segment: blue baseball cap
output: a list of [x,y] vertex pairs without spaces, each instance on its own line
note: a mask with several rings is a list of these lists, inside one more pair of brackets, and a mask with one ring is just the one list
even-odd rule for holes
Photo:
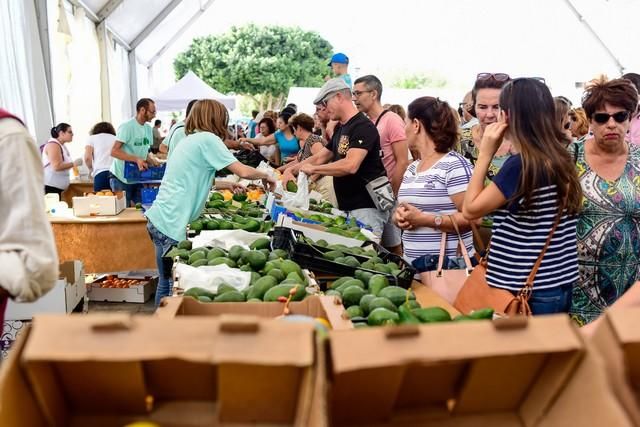
[[343,53],[337,53],[332,56],[330,61],[327,66],[331,66],[332,63],[349,64],[349,58]]

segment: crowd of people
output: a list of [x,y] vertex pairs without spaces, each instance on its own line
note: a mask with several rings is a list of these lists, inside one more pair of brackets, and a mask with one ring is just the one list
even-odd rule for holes
[[[457,109],[443,100],[428,96],[417,98],[407,106],[384,105],[381,79],[369,74],[351,81],[346,54],[335,54],[329,62],[336,76],[326,81],[314,100],[315,115],[301,113],[290,103],[279,111],[254,111],[247,129],[230,128],[228,111],[215,100],[192,100],[186,107],[185,119],[174,123],[164,139],[149,123],[155,118],[155,102],[147,97],[137,101],[135,116],[117,128],[106,122],[95,124],[87,143],[84,160],[94,179],[94,190],[125,191],[130,205],[140,200],[140,184],[126,181],[123,162],[134,162],[141,171],[158,163],[153,151],[167,155],[166,171],[155,202],[146,213],[149,234],[155,246],[160,276],[156,302],[170,292],[169,272],[163,271],[161,255],[184,236],[187,224],[200,214],[216,172],[225,169],[245,179],[262,179],[269,190],[275,188],[274,176],[240,163],[230,150],[258,152],[280,172],[285,183],[306,173],[313,187],[341,210],[370,227],[387,249],[402,256],[421,272],[435,271],[441,244],[444,240],[447,268],[464,268],[457,264],[463,246],[475,265],[481,257],[486,260],[488,285],[519,294],[541,254],[529,303],[534,314],[566,312],[581,325],[592,322],[640,279],[640,75],[631,73],[616,79],[597,78],[586,85],[581,107],[562,96],[553,97],[543,78],[513,78],[505,73],[480,73]],[[51,130],[51,139],[40,148],[45,192],[62,193],[69,185],[69,169],[82,164],[82,159],[73,160],[65,146],[74,136],[70,125],[62,122]],[[242,191],[238,185],[216,181],[216,187]]]

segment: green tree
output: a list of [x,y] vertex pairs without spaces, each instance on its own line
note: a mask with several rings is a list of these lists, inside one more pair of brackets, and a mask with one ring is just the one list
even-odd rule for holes
[[410,89],[437,88],[445,87],[448,83],[445,78],[434,73],[405,73],[396,77],[391,86],[395,88]]
[[322,85],[324,76],[328,74],[327,60],[331,56],[332,46],[316,32],[305,31],[297,27],[266,26],[262,27],[251,24],[243,27],[234,27],[227,33],[217,36],[209,36],[195,39],[187,50],[179,54],[174,61],[174,67],[178,80],[191,70],[208,84],[221,92],[245,95],[253,99],[260,110],[279,108],[283,103],[290,87],[295,86],[312,87]]

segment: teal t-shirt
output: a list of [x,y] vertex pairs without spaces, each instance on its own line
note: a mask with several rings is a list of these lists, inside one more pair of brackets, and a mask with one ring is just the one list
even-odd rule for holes
[[180,121],[175,124],[170,130],[168,135],[164,142],[165,146],[166,144],[168,148],[167,160],[170,157],[177,146],[186,136],[185,129],[185,125],[184,121]]
[[165,173],[157,196],[152,206],[146,213],[148,220],[161,232],[172,239],[178,241],[185,240],[187,224],[196,219],[202,211],[217,171],[222,169],[237,161],[219,137],[209,132],[197,132],[186,137],[184,141],[176,147],[166,167]]
[[352,80],[350,74],[345,74],[338,77],[342,78],[349,87],[350,88],[352,88]]
[[[140,125],[134,117],[128,121],[122,123],[118,129],[116,137],[116,141],[123,142],[122,150],[127,153],[145,160],[148,154],[149,149],[153,141],[153,128],[147,123]],[[129,183],[124,177],[124,161],[119,159],[114,158],[110,171],[115,176],[122,182]]]

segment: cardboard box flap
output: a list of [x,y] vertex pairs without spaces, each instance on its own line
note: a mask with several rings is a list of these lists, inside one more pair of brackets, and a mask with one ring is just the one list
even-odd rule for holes
[[608,310],[606,316],[614,329],[619,342],[623,344],[627,344],[640,343],[640,329],[638,326],[640,323],[640,310],[633,307],[631,308],[614,308]]
[[[216,364],[226,362],[277,366],[284,365],[304,367],[312,366],[314,358],[314,330],[311,324],[293,324],[247,316],[197,317],[181,317],[169,320],[153,317],[103,314],[87,316],[63,316],[49,315],[35,316],[33,324],[33,332],[23,354],[23,359],[27,361],[93,361],[120,362],[169,359],[180,359],[185,361]],[[58,334],[59,330],[66,330],[66,334]]]
[[67,282],[71,284],[76,283],[82,277],[83,273],[83,265],[82,261],[77,260],[73,261],[69,261],[59,264],[59,277],[66,279]]
[[[440,323],[416,327],[416,333],[400,336],[390,336],[389,331],[394,328],[382,328],[360,329],[354,334],[343,331],[334,331],[330,332],[333,371],[337,373],[373,368],[419,363],[476,359],[497,356],[520,355],[534,353],[540,354],[580,350],[583,346],[568,317],[560,315],[539,317],[521,329],[509,329],[501,330],[495,327],[493,322],[485,321],[458,323]],[[371,352],[372,347],[377,351]]]

